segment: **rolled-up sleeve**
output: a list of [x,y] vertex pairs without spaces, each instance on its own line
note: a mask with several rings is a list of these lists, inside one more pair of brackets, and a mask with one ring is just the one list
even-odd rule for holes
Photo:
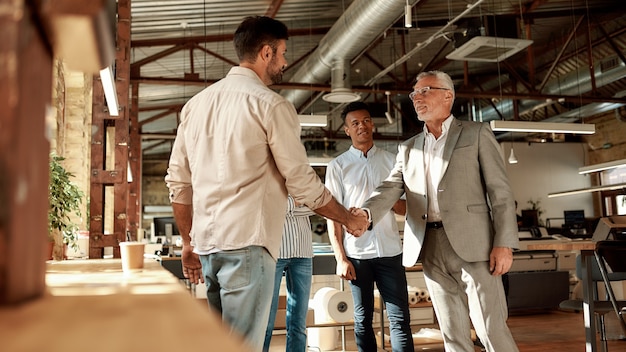
[[[169,190],[169,198],[170,202],[184,204],[188,205],[192,203],[193,194],[191,182],[191,173],[186,151],[183,125],[185,122],[183,121],[178,129],[177,135],[173,146],[165,180],[167,186]],[[180,116],[185,116],[185,111],[184,109]]]
[[332,195],[324,186],[319,177],[310,165],[303,145],[300,140],[301,127],[295,109],[291,103],[286,101],[275,106],[273,112],[269,114],[270,118],[267,123],[267,132],[268,144],[270,148],[278,169],[284,178],[287,190],[298,204],[303,204],[313,210],[325,205],[332,199]]

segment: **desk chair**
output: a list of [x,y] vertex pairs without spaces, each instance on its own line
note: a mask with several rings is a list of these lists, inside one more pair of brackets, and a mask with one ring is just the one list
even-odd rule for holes
[[[603,282],[602,274],[599,267],[597,259],[591,262],[592,270],[591,279],[595,284],[593,285],[594,311],[597,321],[596,325],[600,328],[599,330],[602,343],[602,352],[608,352],[608,341],[606,333],[605,315],[614,311],[611,301],[607,297],[601,301],[598,297],[597,283]],[[583,310],[583,299],[573,299],[560,302],[559,307],[566,310],[572,310],[578,312]],[[617,281],[626,280],[626,272],[624,273],[609,273],[606,277],[611,281]],[[582,271],[583,269],[580,254],[576,258],[576,274],[579,279],[582,277]]]
[[622,333],[626,335],[626,323],[624,315],[626,308],[626,301],[618,301],[616,298],[610,282],[613,281],[615,276],[626,276],[626,240],[606,240],[597,242],[594,254],[607,292],[608,298],[621,326]]

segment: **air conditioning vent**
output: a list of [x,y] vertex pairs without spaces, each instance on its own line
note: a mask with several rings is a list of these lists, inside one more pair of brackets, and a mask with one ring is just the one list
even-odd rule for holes
[[612,57],[601,61],[600,66],[600,70],[603,74],[604,73],[615,68],[619,66],[620,62],[618,58],[619,57]]
[[450,60],[470,61],[487,62],[499,62],[513,55],[529,46],[533,41],[529,40],[510,38],[492,37],[482,36],[478,36],[471,39],[445,57]]

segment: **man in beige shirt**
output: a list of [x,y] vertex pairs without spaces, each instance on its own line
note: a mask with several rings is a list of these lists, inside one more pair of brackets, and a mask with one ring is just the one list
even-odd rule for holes
[[262,349],[272,296],[275,267],[280,245],[288,192],[298,204],[305,205],[318,214],[339,222],[356,235],[362,234],[369,224],[365,216],[353,216],[333,198],[309,164],[304,147],[300,141],[300,127],[296,112],[292,104],[266,86],[280,82],[286,63],[287,28],[282,22],[266,17],[248,17],[241,23],[234,36],[234,42],[240,65],[232,68],[225,78],[194,96],[182,109],[181,121],[174,144],[166,178],[175,218],[183,240],[182,258],[184,275],[192,282],[205,281],[209,306],[221,313],[224,320],[256,350]]

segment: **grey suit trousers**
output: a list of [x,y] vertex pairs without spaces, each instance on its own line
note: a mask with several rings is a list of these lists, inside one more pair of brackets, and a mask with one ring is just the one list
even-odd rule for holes
[[457,255],[451,246],[446,235],[444,228],[427,230],[424,244],[421,255],[426,284],[430,294],[444,340],[446,352],[475,352],[471,336],[471,325],[488,352],[512,352],[519,351],[506,323],[508,316],[508,310],[501,276],[492,276],[489,270],[489,262],[466,262]]

